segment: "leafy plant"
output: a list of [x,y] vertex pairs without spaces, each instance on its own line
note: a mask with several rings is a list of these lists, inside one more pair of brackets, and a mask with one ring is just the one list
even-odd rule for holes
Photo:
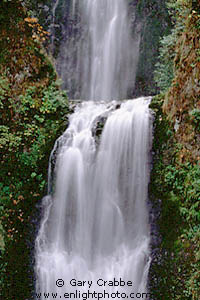
[[189,112],[192,122],[194,125],[196,129],[196,130],[200,131],[200,109],[195,109],[197,108],[193,109],[193,110]]

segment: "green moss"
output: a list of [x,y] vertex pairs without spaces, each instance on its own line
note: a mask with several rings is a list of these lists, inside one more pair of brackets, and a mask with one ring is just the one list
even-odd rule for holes
[[199,248],[199,236],[200,232],[199,221],[199,202],[200,196],[199,189],[199,179],[200,165],[196,163],[191,164],[188,160],[183,163],[179,162],[179,154],[182,150],[183,146],[177,143],[173,126],[162,111],[163,94],[154,98],[151,104],[151,108],[155,111],[154,134],[153,150],[154,154],[153,163],[153,169],[151,173],[151,180],[149,189],[152,202],[154,207],[158,206],[160,198],[161,200],[161,214],[157,222],[159,230],[162,240],[159,247],[162,260],[160,264],[154,263],[150,271],[152,278],[158,278],[150,283],[152,291],[154,295],[154,299],[175,299],[173,300],[199,299]]

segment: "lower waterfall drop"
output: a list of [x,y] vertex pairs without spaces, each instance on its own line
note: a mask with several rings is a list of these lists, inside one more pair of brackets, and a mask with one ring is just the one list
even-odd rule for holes
[[[40,299],[46,299],[45,294],[49,294],[48,299],[54,299],[56,294],[58,299],[89,299],[97,297],[105,299],[120,298],[133,299],[137,293],[147,293],[147,280],[150,261],[150,231],[148,220],[147,198],[149,175],[149,154],[151,146],[152,132],[151,114],[149,108],[150,98],[141,98],[119,102],[113,101],[109,103],[82,102],[70,117],[70,125],[64,133],[57,141],[51,155],[49,170],[50,194],[43,199],[44,214],[36,241],[36,269],[37,281],[36,292],[41,294]],[[106,119],[102,133],[100,138],[95,136],[95,131],[101,119]]]

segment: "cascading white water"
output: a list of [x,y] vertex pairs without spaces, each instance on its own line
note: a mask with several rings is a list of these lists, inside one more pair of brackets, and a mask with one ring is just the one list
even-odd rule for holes
[[[151,143],[151,115],[148,109],[150,98],[141,98],[122,102],[110,101],[113,99],[117,100],[127,93],[133,64],[130,64],[130,39],[128,27],[126,0],[83,0],[81,2],[77,0],[72,3],[74,12],[79,5],[79,9],[83,14],[83,19],[88,27],[88,49],[84,40],[84,46],[78,56],[78,72],[82,76],[81,83],[81,90],[86,100],[91,99],[96,101],[86,101],[76,107],[75,113],[70,116],[70,125],[61,137],[57,140],[51,155],[49,169],[49,194],[43,199],[44,209],[44,214],[36,241],[36,260],[37,292],[42,294],[35,299],[46,299],[49,292],[49,299],[75,299],[102,298],[106,299],[121,298],[133,299],[140,294],[147,299],[147,278],[150,261],[149,246],[150,235],[148,222],[147,195],[149,172],[149,154]],[[106,121],[99,141],[96,141],[95,132],[98,123],[102,119]],[[96,102],[100,99],[105,102]],[[74,284],[78,279],[78,285]],[[117,281],[122,283],[117,285]]]
[[[64,293],[83,293],[87,291],[101,293],[105,290],[109,295],[105,294],[104,299],[110,299],[113,292],[126,293],[126,298],[131,299],[130,293],[146,293],[146,289],[148,269],[150,261],[149,254],[149,237],[148,214],[146,205],[149,168],[148,166],[149,160],[148,156],[151,142],[151,131],[150,114],[148,108],[149,100],[144,98],[130,100],[122,104],[120,109],[110,110],[116,103],[104,104],[96,104],[92,102],[84,102],[71,117],[69,127],[59,140],[59,144],[55,174],[55,181],[54,192],[44,199],[46,206],[45,213],[36,242],[37,253],[36,258],[36,266],[38,278],[38,292],[45,293],[57,293],[59,298],[64,299]],[[109,114],[102,135],[99,148],[96,148],[92,131],[100,115]],[[107,281],[115,279],[132,282],[132,286],[108,286],[102,287],[98,285],[98,278]],[[91,287],[74,287],[69,283],[73,279],[92,282]],[[63,279],[66,284],[62,287],[57,287],[55,282],[59,279]],[[73,295],[68,299],[74,299]]]

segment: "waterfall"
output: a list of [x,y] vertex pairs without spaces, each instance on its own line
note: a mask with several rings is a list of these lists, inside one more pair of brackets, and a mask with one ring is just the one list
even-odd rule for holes
[[[61,44],[60,53],[57,60],[57,69],[64,81],[64,87],[68,89],[71,99],[98,100],[104,100],[108,101],[122,99],[126,99],[129,94],[133,93],[135,82],[136,68],[139,55],[140,37],[142,24],[138,22],[134,30],[130,28],[130,22],[128,16],[128,1],[124,0],[74,0],[71,2],[70,25],[69,23],[70,30],[66,39]],[[130,18],[134,19],[133,14]]]
[[80,48],[81,54],[77,57],[78,71],[82,77],[81,92],[83,99],[93,101],[84,101],[77,105],[74,113],[70,116],[68,128],[56,142],[50,157],[49,168],[49,193],[43,200],[43,215],[38,235],[36,239],[36,263],[35,267],[37,279],[36,292],[40,295],[40,299],[53,299],[78,299],[101,298],[105,299],[120,298],[132,299],[141,297],[148,299],[147,281],[150,262],[150,251],[149,247],[150,237],[148,220],[147,197],[149,174],[149,155],[151,144],[152,125],[149,107],[150,97],[143,97],[133,100],[119,101],[127,92],[133,65],[131,64],[130,53],[133,49],[127,49],[131,45],[127,15],[126,0],[75,0],[73,4],[73,14],[79,8],[88,27],[88,31]]

